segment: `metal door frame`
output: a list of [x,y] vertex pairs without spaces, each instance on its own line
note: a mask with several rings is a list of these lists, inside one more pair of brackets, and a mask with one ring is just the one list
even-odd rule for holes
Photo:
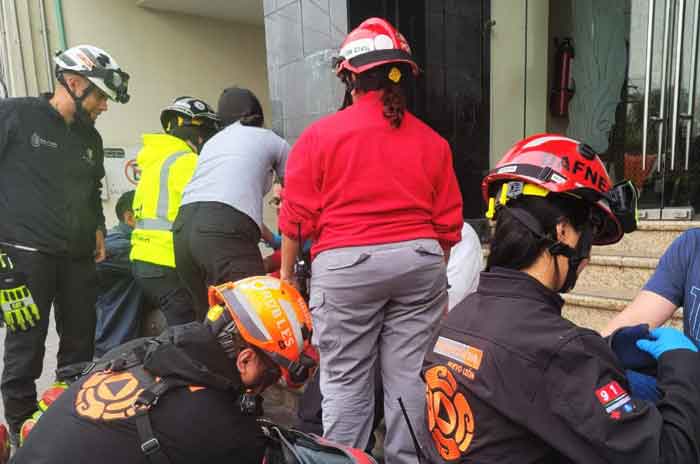
[[[661,79],[659,110],[657,115],[650,115],[650,100],[653,63],[654,25],[656,17],[656,0],[649,0],[646,48],[642,138],[642,167],[646,168],[646,159],[649,130],[657,130],[657,152],[656,171],[661,173],[661,178],[664,182],[667,175],[671,175],[676,163],[676,153],[678,146],[679,125],[686,124],[684,170],[689,171],[690,142],[692,134],[697,73],[697,63],[700,14],[700,0],[695,3],[691,40],[691,57],[688,102],[685,112],[681,113],[680,96],[683,74],[684,32],[687,0],[665,0],[662,40]],[[664,207],[665,202],[666,188],[665,181],[661,192],[661,203],[658,208],[640,210],[640,219],[693,219],[694,210],[692,206],[676,207]],[[673,54],[669,49],[674,46]]]

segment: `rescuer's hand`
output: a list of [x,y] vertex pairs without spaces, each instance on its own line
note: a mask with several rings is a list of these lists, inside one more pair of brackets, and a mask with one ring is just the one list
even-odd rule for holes
[[26,278],[23,272],[13,270],[9,271],[0,271],[0,310],[2,313],[2,320],[7,327],[12,331],[21,330],[28,330],[36,325],[36,323],[40,318],[39,310],[26,283]]
[[106,258],[105,236],[102,230],[96,230],[96,240],[95,259],[95,263],[99,263],[105,260]]
[[657,360],[665,352],[674,350],[683,349],[696,352],[699,350],[694,343],[681,332],[675,329],[667,327],[663,327],[650,330],[651,340],[640,339],[636,343],[640,349],[649,353]]

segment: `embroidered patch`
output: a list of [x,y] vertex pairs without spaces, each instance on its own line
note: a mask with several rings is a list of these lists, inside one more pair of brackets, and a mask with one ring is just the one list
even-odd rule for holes
[[135,401],[143,390],[141,383],[130,371],[121,372],[101,371],[93,374],[84,382],[79,391],[75,400],[75,410],[78,415],[94,420],[107,421],[126,419],[136,414]]
[[610,415],[611,418],[616,419],[620,419],[620,412],[617,410],[623,407],[625,412],[630,412],[634,410],[633,404],[627,404],[630,403],[631,399],[627,392],[615,381],[613,381],[594,391],[598,400],[605,409],[606,413]]
[[469,367],[475,370],[479,370],[483,356],[483,351],[479,349],[451,339],[440,336],[435,344],[433,351],[438,354],[447,357],[464,364]]
[[459,391],[458,384],[450,370],[445,365],[437,365],[425,371],[426,388],[427,424],[436,449],[445,460],[454,461],[460,458],[468,449],[476,432],[476,426],[473,412],[464,394]]

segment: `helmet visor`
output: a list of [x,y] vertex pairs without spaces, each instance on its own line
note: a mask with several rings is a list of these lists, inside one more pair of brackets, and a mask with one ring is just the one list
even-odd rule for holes
[[129,76],[127,73],[120,70],[108,69],[95,67],[92,70],[82,73],[84,76],[97,78],[102,80],[107,88],[115,93],[115,97],[114,100],[120,103],[126,103],[129,101],[130,97],[128,93],[128,86]]
[[625,180],[614,185],[605,195],[608,202],[613,213],[620,222],[625,233],[634,232],[637,228],[637,213],[638,193],[636,188],[631,181]]

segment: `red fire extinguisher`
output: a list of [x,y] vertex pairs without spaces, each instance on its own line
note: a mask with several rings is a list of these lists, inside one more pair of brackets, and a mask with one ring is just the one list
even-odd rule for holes
[[565,38],[562,40],[555,39],[556,52],[555,57],[555,66],[553,80],[553,86],[550,104],[550,110],[553,116],[564,117],[568,116],[568,109],[569,103],[575,92],[572,72],[572,68],[574,57],[574,50],[571,38]]

